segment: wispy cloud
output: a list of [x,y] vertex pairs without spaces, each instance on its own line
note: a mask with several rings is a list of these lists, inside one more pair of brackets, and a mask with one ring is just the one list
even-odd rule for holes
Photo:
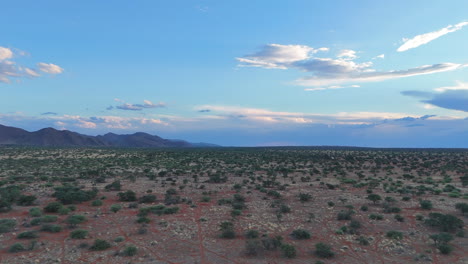
[[57,115],[57,113],[55,112],[43,112],[45,113],[41,113],[41,115]]
[[[442,63],[430,65],[425,65],[413,68],[401,70],[383,71],[379,71],[373,68],[373,63],[370,61],[358,62],[354,60],[358,58],[355,51],[351,50],[342,50],[337,54],[336,58],[330,58],[316,57],[315,54],[321,51],[328,51],[328,48],[322,48],[316,49],[302,45],[290,45],[270,44],[265,46],[257,53],[237,59],[242,67],[259,67],[269,69],[289,69],[294,68],[304,72],[310,73],[310,76],[303,77],[293,82],[298,85],[315,87],[310,90],[324,90],[328,86],[332,89],[336,89],[335,86],[347,83],[377,82],[387,80],[429,74],[454,70],[468,66],[467,64],[447,63]],[[383,59],[384,55],[378,55]]]
[[404,44],[400,46],[397,50],[399,52],[407,51],[407,50],[415,48],[428,43],[432,41],[449,33],[457,31],[461,29],[465,26],[468,25],[468,22],[462,22],[455,25],[450,25],[444,28],[431,32],[415,36],[415,37],[408,39],[403,39],[404,43]]
[[37,65],[40,71],[50,74],[59,74],[63,72],[63,68],[60,67],[60,66],[50,63],[38,63]]
[[0,47],[0,82],[6,83],[10,83],[13,78],[19,79],[25,77],[32,78],[41,76],[40,72],[51,74],[59,74],[63,72],[63,70],[60,66],[53,64],[41,63],[37,63],[37,69],[32,68],[17,64],[13,59],[17,56],[24,56],[25,52],[20,51],[16,55],[11,48]]
[[[124,103],[115,107],[118,109],[122,110],[139,111],[140,111],[144,109],[151,108],[161,108],[166,107],[166,104],[162,102],[157,103],[155,104],[152,102],[148,100],[144,100],[143,102],[145,103],[141,104],[136,104]],[[111,106],[105,109],[109,110],[111,110],[114,108]],[[123,101],[119,99],[114,99],[117,100],[119,101],[117,102],[123,102]]]
[[435,106],[448,109],[461,111],[468,112],[468,83],[458,82],[457,81],[457,85],[449,87],[441,87],[433,89],[436,92],[412,91],[403,91],[402,94],[408,96],[420,98],[422,103],[426,104],[426,107]]

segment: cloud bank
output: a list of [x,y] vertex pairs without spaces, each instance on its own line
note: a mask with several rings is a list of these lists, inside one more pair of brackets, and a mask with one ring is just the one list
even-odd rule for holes
[[468,83],[461,82],[457,82],[457,85],[449,87],[445,87],[435,88],[433,92],[416,91],[412,90],[408,91],[403,91],[402,94],[408,96],[419,98],[421,102],[430,105],[448,109],[461,111],[468,112]]

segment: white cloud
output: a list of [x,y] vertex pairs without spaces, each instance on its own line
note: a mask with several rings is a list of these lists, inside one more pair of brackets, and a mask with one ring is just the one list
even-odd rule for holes
[[50,74],[59,74],[63,72],[63,68],[60,67],[60,66],[50,63],[49,64],[45,63],[37,63],[37,65],[40,71]]
[[468,83],[466,83],[458,81],[456,86],[451,86],[435,88],[434,91],[439,92],[451,91],[462,90],[468,90]]
[[450,71],[466,67],[468,66],[467,64],[445,63],[439,63],[441,64],[425,65],[419,67],[403,70],[380,72],[362,72],[358,71],[348,72],[352,74],[335,74],[333,73],[323,74],[323,72],[319,72],[315,76],[302,78],[296,81],[296,84],[304,86],[320,86],[333,85],[352,82],[373,82],[414,76],[432,74],[434,73]]
[[407,51],[407,50],[415,48],[428,43],[436,39],[449,33],[457,31],[461,29],[465,26],[468,25],[468,22],[462,22],[455,25],[450,25],[446,27],[439,30],[419,35],[416,36],[410,39],[402,39],[404,40],[404,44],[400,46],[397,50],[399,52]]
[[40,75],[39,71],[40,71],[52,74],[58,74],[63,72],[62,68],[54,64],[38,63],[37,65],[38,69],[31,68],[26,66],[16,64],[13,58],[19,56],[24,56],[26,53],[22,51],[17,51],[15,54],[10,48],[0,47],[0,82],[7,83],[11,83],[11,78],[17,78],[17,81],[19,78],[28,77],[30,78],[35,77],[39,77]]
[[8,59],[11,59],[13,56],[13,51],[12,53],[11,49],[3,47],[0,47],[0,61]]
[[341,50],[338,54],[337,57],[340,58],[348,59],[352,60],[358,58],[356,54],[356,51],[348,49],[343,49],[345,50]]
[[373,59],[378,59],[376,58],[380,59],[384,59],[385,58],[385,54],[381,54],[377,56]]
[[259,52],[239,58],[235,58],[243,64],[238,65],[244,67],[261,67],[266,68],[287,69],[289,64],[296,62],[306,60],[310,58],[310,54],[313,54],[321,51],[322,52],[328,51],[328,48],[323,48],[315,49],[311,47],[304,45],[290,45],[272,44],[268,44],[263,47]]
[[[381,71],[374,69],[372,61],[357,62],[353,60],[357,58],[356,51],[350,50],[341,50],[336,58],[323,58],[315,57],[315,52],[327,50],[326,48],[316,49],[306,46],[298,45],[287,45],[271,44],[265,46],[260,52],[241,58],[236,59],[242,63],[240,66],[260,67],[270,69],[287,69],[294,68],[302,71],[312,73],[309,76],[298,79],[294,83],[298,85],[316,87],[308,89],[308,91],[313,91],[329,89],[334,89],[334,86],[352,82],[356,83],[363,82],[375,82],[392,79],[450,71],[468,66],[468,64],[444,63],[429,65],[425,65],[413,68],[403,70]],[[384,59],[384,54],[377,56]]]

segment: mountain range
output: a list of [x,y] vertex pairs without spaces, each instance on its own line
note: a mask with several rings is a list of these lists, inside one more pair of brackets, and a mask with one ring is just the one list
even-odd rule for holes
[[182,140],[178,140],[164,139],[158,136],[140,132],[129,134],[120,135],[112,133],[108,133],[104,135],[93,136],[85,135],[66,130],[57,130],[53,128],[45,128],[37,131],[31,132],[18,128],[0,125],[0,145],[36,146],[72,147],[124,147],[147,148],[178,148],[201,147],[215,147],[219,145],[204,143],[192,143]]

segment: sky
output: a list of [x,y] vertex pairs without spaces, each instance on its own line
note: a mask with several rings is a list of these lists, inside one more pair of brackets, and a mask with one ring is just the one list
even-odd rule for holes
[[93,135],[109,133],[128,134],[141,131],[166,138],[219,144],[225,146],[269,146],[326,145],[380,147],[468,147],[468,0],[365,1],[240,0],[234,1],[206,0],[137,1],[123,0],[102,1],[84,0],[16,0],[2,2],[0,44],[0,124],[18,127],[31,131],[47,127]]

